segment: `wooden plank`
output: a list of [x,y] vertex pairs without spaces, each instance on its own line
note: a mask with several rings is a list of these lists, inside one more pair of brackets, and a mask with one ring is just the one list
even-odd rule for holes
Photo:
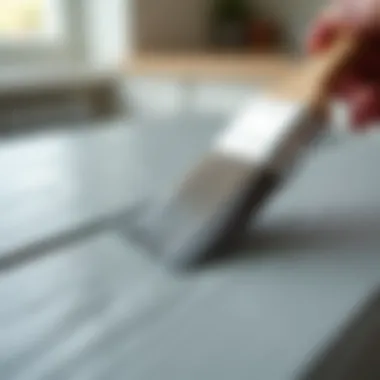
[[148,75],[175,76],[186,77],[190,79],[212,79],[235,80],[254,81],[258,79],[266,79],[273,80],[289,74],[298,66],[299,60],[283,54],[249,54],[225,53],[221,54],[215,53],[208,53],[198,54],[194,53],[180,54],[167,54],[147,53],[138,55],[130,62],[124,64],[124,69],[126,73],[133,75]]

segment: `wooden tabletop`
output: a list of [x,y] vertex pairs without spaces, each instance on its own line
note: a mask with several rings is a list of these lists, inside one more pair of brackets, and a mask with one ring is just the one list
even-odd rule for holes
[[249,81],[261,79],[275,80],[284,76],[295,70],[298,60],[285,54],[265,53],[240,54],[236,53],[146,53],[137,55],[131,62],[124,64],[126,72],[132,75],[145,75],[176,76],[185,77],[191,79],[215,79]]

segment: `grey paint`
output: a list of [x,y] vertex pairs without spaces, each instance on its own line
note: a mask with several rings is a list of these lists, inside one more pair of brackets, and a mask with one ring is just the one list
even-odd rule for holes
[[[19,262],[0,271],[0,371],[6,379],[111,379],[150,380],[159,377],[165,379],[241,379],[292,380],[309,367],[310,362],[321,354],[345,323],[360,310],[361,305],[379,286],[380,251],[379,228],[380,222],[379,138],[370,139],[365,136],[349,140],[334,147],[322,146],[313,152],[286,189],[278,195],[249,239],[236,248],[229,260],[214,263],[201,271],[183,274],[167,271],[139,244],[130,238],[128,226],[135,223],[136,215],[126,213],[124,223],[107,225],[55,246],[49,244],[46,251],[35,249],[28,262]],[[197,115],[181,114],[177,119],[134,121],[134,127],[121,121],[103,126],[53,132],[30,138],[2,140],[0,151],[1,175],[8,180],[0,190],[2,259],[15,246],[24,247],[20,254],[27,254],[31,243],[67,231],[67,227],[88,226],[88,221],[116,214],[123,208],[132,209],[141,198],[155,199],[162,192],[167,193],[207,148],[210,141],[223,124],[223,120]]]
[[174,115],[179,112],[184,110],[188,110],[210,114],[232,115],[255,94],[259,91],[260,85],[248,85],[240,83],[226,83],[219,81],[212,81],[208,82],[203,80],[190,82],[185,79],[161,77],[157,77],[132,77],[127,79],[126,86],[131,108],[138,112],[153,114],[157,116],[162,115]]
[[[204,81],[189,81],[173,77],[154,77],[130,77],[126,82],[126,95],[130,108],[136,112],[157,117],[168,116],[172,116],[182,111],[199,112],[207,114],[222,115],[229,117],[233,117],[240,108],[263,88],[263,84],[257,83],[248,85],[240,82]],[[332,105],[332,116],[331,129],[345,133],[349,131],[350,127],[349,113],[345,104],[337,102]]]

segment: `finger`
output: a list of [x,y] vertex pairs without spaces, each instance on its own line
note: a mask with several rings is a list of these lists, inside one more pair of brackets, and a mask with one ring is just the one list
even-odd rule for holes
[[369,31],[376,31],[379,35],[380,27],[380,0],[337,0],[332,3],[318,18],[316,22],[312,25],[308,34],[306,45],[310,53],[319,52],[329,47],[339,35],[343,29],[357,31],[355,32],[366,33]]
[[327,11],[320,15],[316,22],[312,25],[310,29],[307,37],[306,44],[307,48],[310,53],[317,53],[322,51],[329,47],[333,42],[336,38],[338,33],[341,22],[339,13],[338,13],[332,9],[328,9]]
[[365,41],[363,41],[362,45],[355,59],[352,64],[352,69],[356,74],[356,75],[361,77],[363,81],[372,82],[370,83],[377,84],[380,80],[380,49],[379,51],[380,43],[380,33],[378,33],[372,37],[370,37]]
[[358,115],[353,114],[354,122],[352,126],[354,131],[363,131],[367,130],[377,124],[380,119],[380,104],[378,101],[374,101],[372,104],[368,104],[367,107],[367,111],[365,112],[363,111],[362,115]]
[[355,93],[357,89],[361,87],[362,83],[361,79],[355,76],[353,72],[349,72],[349,73],[341,75],[336,82],[332,90],[332,94],[341,99],[347,100],[351,99],[351,95]]
[[310,53],[317,53],[329,48],[339,36],[343,29],[357,31],[363,38],[363,44],[355,58],[340,76],[332,89],[333,94],[346,101],[350,107],[351,121],[356,130],[360,130],[372,122],[380,119],[380,0],[341,0],[335,2],[327,11],[323,13],[312,27],[307,39],[307,47]]
[[380,24],[380,4],[378,0],[338,0],[334,2],[334,6],[338,9],[341,14],[341,17],[347,20],[354,26],[357,28],[364,29],[366,30],[378,27]]
[[355,91],[346,95],[346,98],[349,105],[351,115],[351,122],[354,128],[358,129],[374,121],[378,118],[379,114],[379,105],[378,95],[379,91],[373,87],[362,85],[361,87],[357,87]]

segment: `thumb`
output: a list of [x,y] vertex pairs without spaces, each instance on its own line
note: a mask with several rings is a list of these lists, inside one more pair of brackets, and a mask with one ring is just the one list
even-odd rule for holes
[[365,30],[370,29],[379,28],[380,24],[380,0],[335,0],[331,7],[335,8],[335,12],[342,21],[348,23],[353,27]]

